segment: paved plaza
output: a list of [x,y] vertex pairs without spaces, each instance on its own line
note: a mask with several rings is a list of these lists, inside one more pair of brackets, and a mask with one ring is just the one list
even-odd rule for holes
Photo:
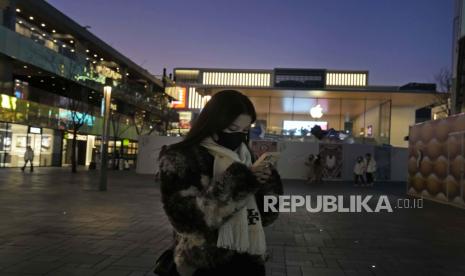
[[[151,275],[155,259],[171,242],[171,229],[160,203],[159,183],[155,183],[153,176],[137,175],[132,172],[110,172],[108,192],[97,191],[98,174],[94,171],[71,174],[68,168],[38,168],[34,173],[22,172],[18,169],[0,169],[0,275]],[[279,220],[266,229],[270,258],[267,267],[267,275],[277,276],[318,275],[465,275],[465,210],[426,201],[422,209],[395,209],[393,213],[310,213],[302,209],[295,213],[281,214]],[[311,187],[299,181],[285,181],[285,194],[315,195],[322,194],[346,195],[359,194],[388,195],[392,202],[405,194],[405,185],[383,183],[374,188],[355,188],[346,183],[330,183]]]

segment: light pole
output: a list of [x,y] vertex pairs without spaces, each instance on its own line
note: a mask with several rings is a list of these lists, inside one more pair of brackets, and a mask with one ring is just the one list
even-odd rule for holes
[[103,116],[103,129],[102,133],[101,154],[101,165],[100,174],[99,191],[107,191],[107,179],[108,157],[108,139],[109,125],[110,107],[112,87],[111,84],[111,79],[106,78],[104,89],[104,93],[103,98],[101,115]]

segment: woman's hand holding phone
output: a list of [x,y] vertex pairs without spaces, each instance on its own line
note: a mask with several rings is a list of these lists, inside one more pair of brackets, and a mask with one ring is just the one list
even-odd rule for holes
[[265,162],[262,162],[264,163],[257,166],[252,166],[251,169],[254,174],[259,182],[263,184],[267,183],[270,178],[272,173],[271,170],[271,165]]

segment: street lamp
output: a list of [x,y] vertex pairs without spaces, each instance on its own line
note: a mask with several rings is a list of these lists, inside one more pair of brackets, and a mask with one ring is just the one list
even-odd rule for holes
[[106,78],[104,89],[104,95],[102,105],[102,110],[101,112],[104,120],[103,125],[102,135],[101,152],[101,165],[100,176],[99,191],[107,191],[107,179],[108,157],[108,141],[109,125],[110,107],[112,87],[111,84],[111,79]]

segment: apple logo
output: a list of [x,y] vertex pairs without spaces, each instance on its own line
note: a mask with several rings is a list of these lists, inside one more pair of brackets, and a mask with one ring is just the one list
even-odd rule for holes
[[317,104],[317,105],[311,108],[310,110],[310,114],[312,118],[321,118],[323,115],[323,109],[320,104]]

